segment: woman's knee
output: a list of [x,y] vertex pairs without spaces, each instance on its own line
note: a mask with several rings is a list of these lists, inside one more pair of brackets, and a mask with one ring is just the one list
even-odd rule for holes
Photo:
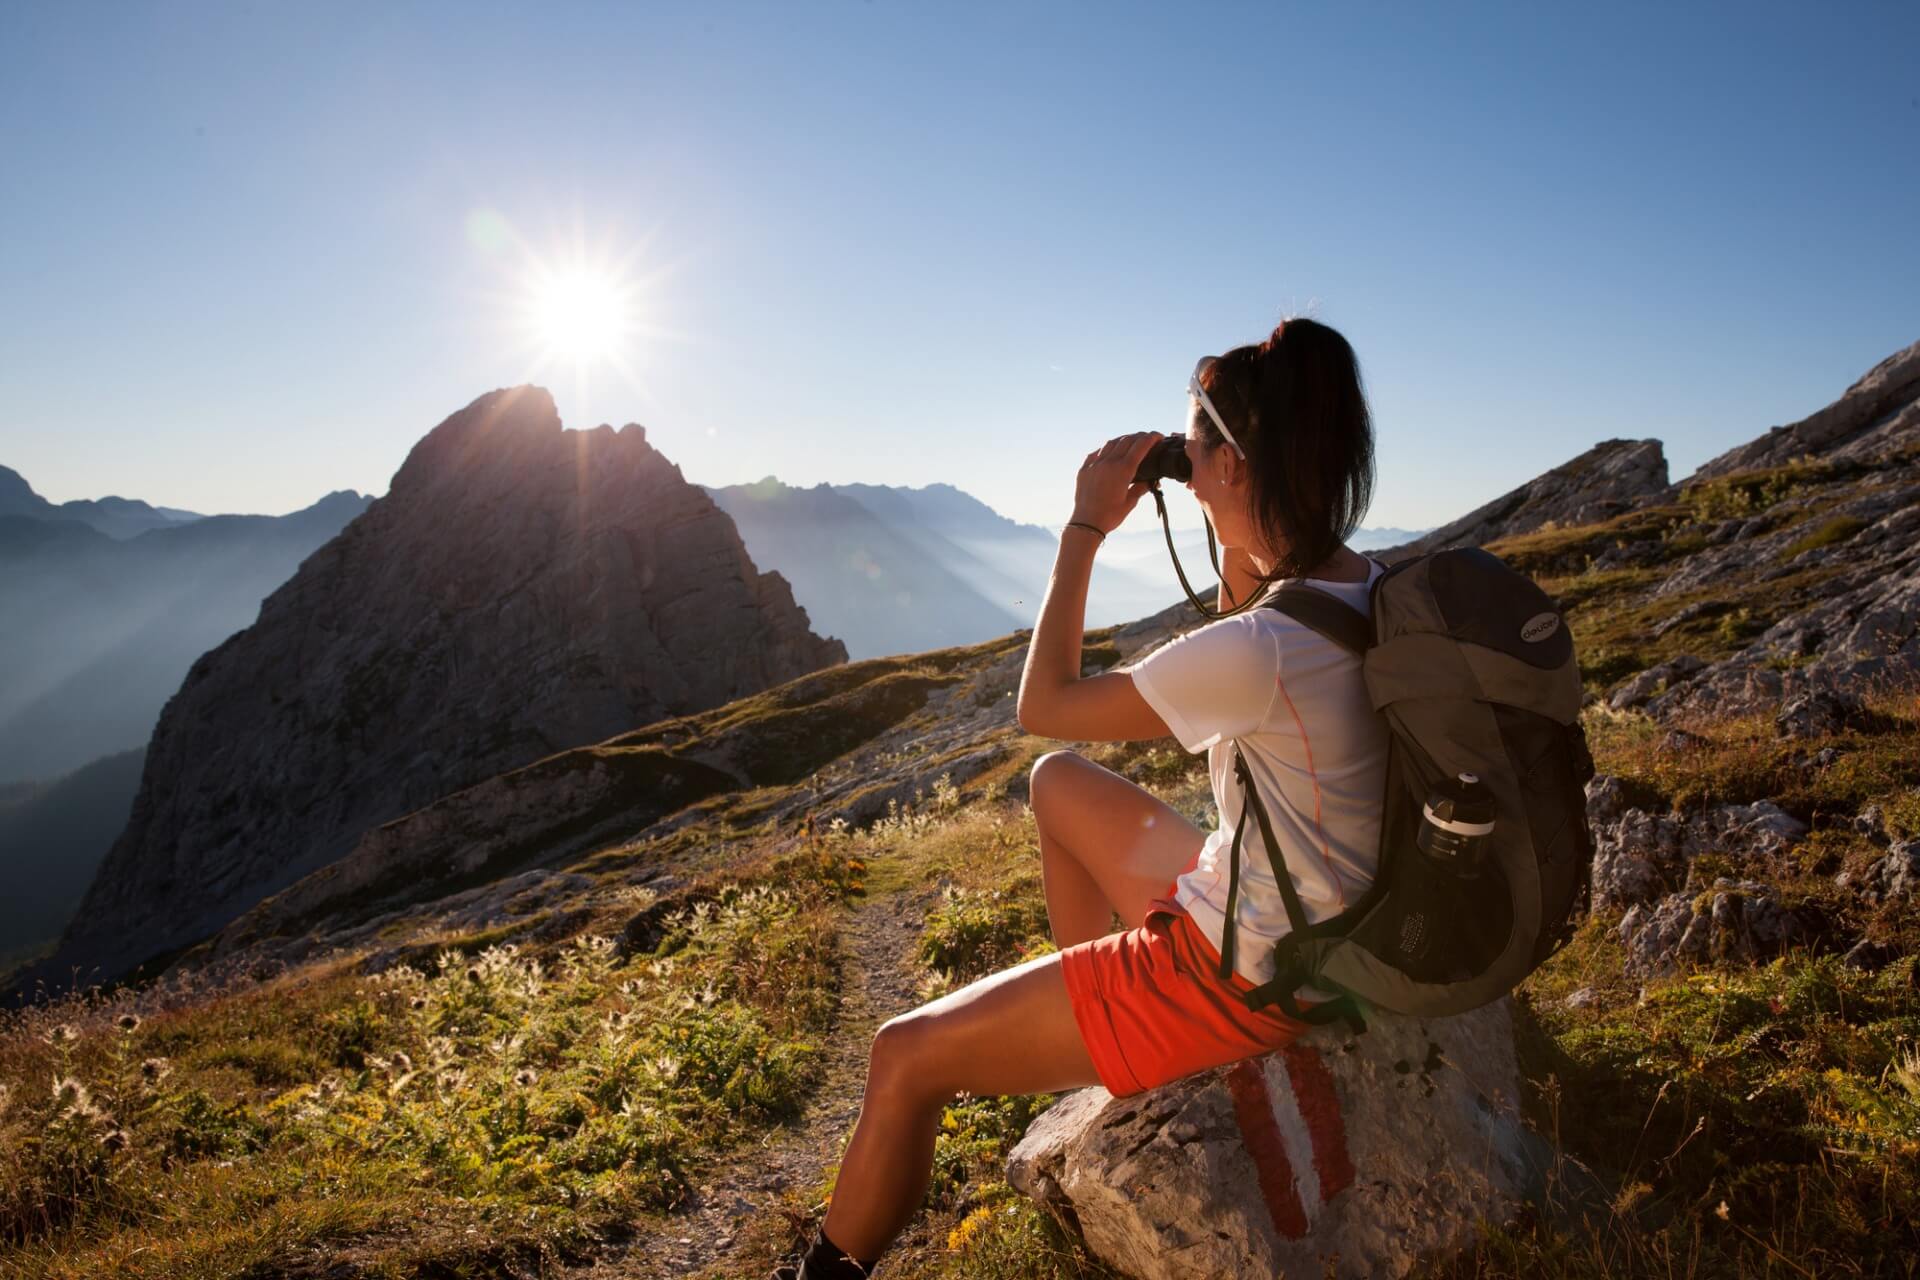
[[1062,749],[1048,752],[1035,761],[1030,771],[1029,782],[1029,802],[1036,815],[1056,798],[1063,786],[1070,785],[1067,780],[1069,776],[1087,767],[1090,763],[1074,751]]
[[878,1029],[871,1045],[867,1090],[899,1101],[922,1104],[945,1101],[954,1091],[941,1089],[937,1021],[918,1010],[892,1018]]

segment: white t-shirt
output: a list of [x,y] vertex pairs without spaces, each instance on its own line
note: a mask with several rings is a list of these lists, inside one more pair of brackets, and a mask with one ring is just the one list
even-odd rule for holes
[[[1194,868],[1178,878],[1175,896],[1218,950],[1224,927],[1233,833],[1241,814],[1242,790],[1232,764],[1236,739],[1254,777],[1305,912],[1316,923],[1357,903],[1375,877],[1389,734],[1370,704],[1357,658],[1306,626],[1272,608],[1258,607],[1175,638],[1131,667],[1136,687],[1189,753],[1208,749],[1211,784],[1221,825],[1208,836]],[[1291,928],[1254,813],[1248,813],[1241,846],[1235,970],[1257,985],[1273,977],[1272,947]],[[1301,579],[1370,617],[1369,588],[1383,569],[1373,561],[1365,584]]]

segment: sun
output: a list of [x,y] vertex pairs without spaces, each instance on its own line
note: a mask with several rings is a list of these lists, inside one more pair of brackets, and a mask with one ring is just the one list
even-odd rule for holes
[[584,364],[620,358],[635,332],[637,307],[632,286],[612,273],[580,267],[536,271],[529,283],[527,306],[529,326],[547,358]]
[[661,344],[686,341],[688,336],[663,323],[663,314],[670,309],[667,287],[680,264],[655,257],[657,229],[633,238],[612,227],[590,234],[584,215],[576,211],[570,233],[558,227],[549,238],[523,236],[503,214],[491,208],[476,208],[468,214],[465,227],[469,244],[488,261],[489,282],[472,294],[479,311],[491,318],[516,364],[518,382],[570,386],[575,406],[596,405],[595,395],[633,393],[645,406],[654,403],[648,372],[661,366]]

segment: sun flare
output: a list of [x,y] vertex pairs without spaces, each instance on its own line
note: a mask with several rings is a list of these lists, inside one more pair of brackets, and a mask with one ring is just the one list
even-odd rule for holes
[[577,214],[571,232],[561,231],[549,238],[528,238],[495,209],[477,208],[467,217],[467,238],[477,252],[491,260],[493,283],[475,296],[521,363],[517,380],[567,389],[576,407],[595,403],[595,396],[632,394],[644,406],[653,405],[648,372],[660,364],[660,344],[686,340],[687,336],[662,323],[667,304],[665,290],[677,264],[652,258],[653,232],[634,239],[613,231],[592,235]]
[[581,363],[619,356],[634,327],[635,302],[630,290],[612,276],[579,269],[543,274],[533,281],[528,303],[530,324],[538,341],[550,356]]

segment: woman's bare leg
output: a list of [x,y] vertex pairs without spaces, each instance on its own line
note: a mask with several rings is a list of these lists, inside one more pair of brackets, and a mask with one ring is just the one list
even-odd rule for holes
[[1206,837],[1178,812],[1128,780],[1069,751],[1055,751],[1035,762],[1030,779],[1030,803],[1038,829],[1049,923],[1056,945],[1063,948],[1107,934],[1116,911],[1129,929],[1143,923],[1148,902],[1164,894],[1169,883],[1190,865]]
[[941,1109],[959,1092],[995,1096],[1055,1092],[1100,1082],[1078,1030],[1057,952],[987,977],[885,1024],[875,1036],[862,1109],[841,1165],[824,1228],[836,1246],[858,1259],[876,1259],[914,1216],[929,1184]]
[[[928,1186],[940,1112],[958,1092],[994,1096],[1054,1092],[1099,1082],[1073,1014],[1058,954],[1053,954],[987,977],[884,1025],[875,1037],[862,1110],[843,1159],[824,1230],[836,1245],[857,1258],[877,1258],[917,1211]],[[1129,928],[1142,924],[1148,903],[1191,863],[1205,837],[1176,811],[1132,783],[1068,751],[1043,756],[1032,769],[1031,801],[1039,831],[1050,926],[1061,948],[1107,934],[1116,910]]]

